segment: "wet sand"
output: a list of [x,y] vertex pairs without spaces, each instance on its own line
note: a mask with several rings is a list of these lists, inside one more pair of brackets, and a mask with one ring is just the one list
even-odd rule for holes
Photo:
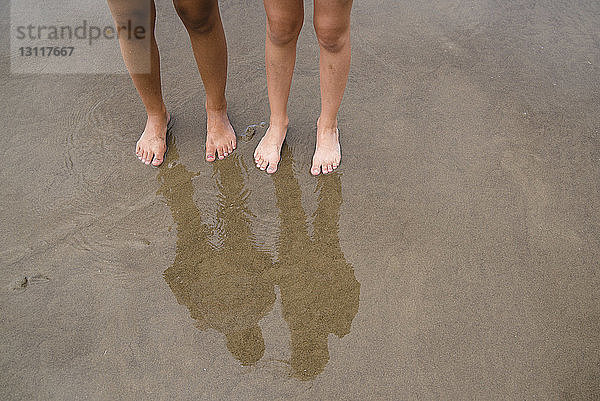
[[[318,50],[311,24],[312,6],[308,2],[290,103],[291,126],[280,170],[272,177],[255,169],[251,157],[268,114],[263,55],[264,17],[261,5],[234,0],[221,6],[229,47],[228,95],[232,122],[239,136],[252,124],[257,133],[240,141],[234,156],[214,164],[204,162],[204,95],[186,34],[170,3],[158,5],[158,32],[166,105],[178,116],[167,160],[160,170],[141,165],[132,152],[144,119],[142,105],[127,75],[8,75],[7,45],[2,40],[0,120],[5,133],[0,162],[2,174],[0,276],[1,398],[13,400],[130,399],[486,399],[592,400],[600,398],[600,314],[598,264],[600,257],[600,30],[600,7],[596,1],[568,2],[408,2],[367,0],[353,6],[353,65],[340,117],[343,159],[339,173],[316,179],[309,174],[319,102]],[[7,5],[2,5],[1,29],[7,32]]]

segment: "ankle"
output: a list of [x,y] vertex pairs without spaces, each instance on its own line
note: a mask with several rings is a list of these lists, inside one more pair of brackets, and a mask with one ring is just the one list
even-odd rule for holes
[[168,114],[166,108],[163,103],[163,105],[157,110],[147,111],[147,119],[151,121],[163,122],[166,124],[168,116]]
[[320,116],[317,121],[317,130],[323,132],[336,131],[338,126],[337,118],[325,118],[322,116]]
[[205,107],[207,114],[216,115],[226,115],[227,113],[227,102],[224,100],[216,102],[210,102],[207,100],[205,104]]
[[279,116],[275,116],[271,115],[269,125],[273,127],[282,128],[287,128],[289,124],[289,119],[287,115]]

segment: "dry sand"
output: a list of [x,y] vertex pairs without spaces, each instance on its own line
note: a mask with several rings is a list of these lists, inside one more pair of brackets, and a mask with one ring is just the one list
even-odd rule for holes
[[[0,113],[3,135],[0,165],[2,171],[0,277],[0,398],[9,400],[286,399],[592,400],[600,398],[600,313],[598,263],[600,256],[600,7],[596,1],[356,1],[353,12],[353,57],[351,74],[340,116],[343,159],[339,174],[315,180],[309,173],[319,101],[318,50],[311,24],[312,4],[308,5],[290,103],[292,123],[281,169],[273,178],[253,168],[252,154],[261,133],[240,142],[233,158],[212,165],[204,162],[204,94],[185,32],[169,2],[159,4],[157,35],[161,51],[166,104],[178,117],[168,161],[158,170],[141,165],[132,152],[144,119],[142,105],[127,75],[8,75],[7,46],[3,38]],[[238,133],[268,118],[263,56],[264,16],[260,2],[228,1],[221,4],[230,53],[228,92],[231,119]],[[7,2],[0,5],[2,32],[8,31]]]

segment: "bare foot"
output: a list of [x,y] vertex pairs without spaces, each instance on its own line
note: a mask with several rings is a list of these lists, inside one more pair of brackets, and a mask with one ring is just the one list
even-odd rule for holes
[[321,124],[320,118],[317,123],[317,137],[316,146],[311,169],[311,174],[316,176],[321,173],[326,174],[330,173],[339,166],[341,159],[341,151],[339,143],[339,131],[337,127],[337,121],[333,124]]
[[158,166],[162,164],[165,152],[167,148],[166,143],[167,125],[170,119],[169,113],[165,111],[166,112],[155,115],[148,115],[146,126],[136,145],[136,154],[139,160],[140,160],[148,166],[151,162],[153,166]]
[[271,123],[267,131],[256,148],[254,155],[256,166],[263,171],[266,169],[267,173],[271,174],[277,171],[278,164],[280,160],[280,153],[283,142],[286,136],[288,124],[287,121],[285,123],[277,124]]
[[227,114],[226,109],[221,110],[207,110],[207,127],[206,150],[206,160],[209,162],[213,162],[217,157],[221,160],[233,152],[237,145],[236,140],[236,135],[229,121]]

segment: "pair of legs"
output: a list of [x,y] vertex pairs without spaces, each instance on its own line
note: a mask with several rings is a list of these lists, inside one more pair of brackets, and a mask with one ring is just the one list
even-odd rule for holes
[[[321,112],[317,122],[317,141],[311,169],[313,175],[331,172],[338,167],[341,157],[337,124],[337,115],[342,99],[348,77],[350,62],[350,14],[353,0],[314,0],[314,26],[320,48],[320,70]],[[257,167],[270,173],[276,172],[280,157],[281,147],[286,135],[288,123],[287,105],[295,62],[297,40],[303,24],[304,11],[303,0],[263,0],[267,16],[267,30],[265,51],[268,92],[271,112],[269,128],[256,149],[254,157]]]
[[[137,39],[134,35],[120,34],[119,40],[123,58],[136,88],[143,102],[148,116],[146,126],[136,146],[136,154],[142,162],[156,166],[161,165],[166,149],[166,131],[170,116],[166,109],[162,96],[159,53],[154,34],[156,14],[154,0],[107,0],[117,27],[144,27],[150,37],[143,40]],[[227,72],[227,48],[217,0],[174,0],[175,7],[189,34],[194,54],[204,85],[206,93],[207,130],[206,149],[206,161],[214,161],[217,157],[221,159],[232,153],[236,146],[236,137],[228,118],[225,91]]]

